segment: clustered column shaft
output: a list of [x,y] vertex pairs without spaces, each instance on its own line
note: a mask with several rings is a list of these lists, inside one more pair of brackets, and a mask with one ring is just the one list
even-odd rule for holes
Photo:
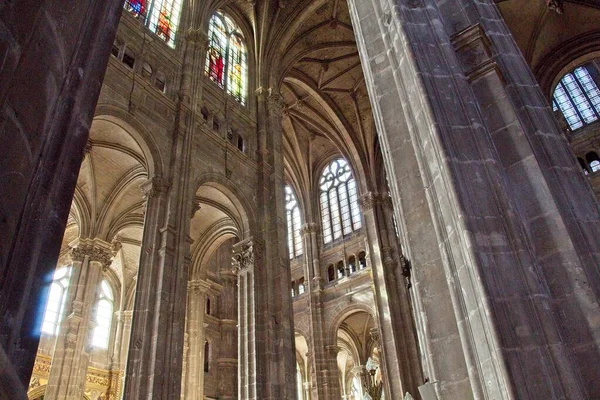
[[65,303],[66,312],[57,337],[45,398],[60,400],[79,400],[84,391],[87,367],[89,361],[91,344],[91,333],[93,329],[93,310],[102,277],[102,271],[110,265],[113,254],[111,245],[99,239],[80,239],[72,251],[73,266],[71,268],[71,277]]

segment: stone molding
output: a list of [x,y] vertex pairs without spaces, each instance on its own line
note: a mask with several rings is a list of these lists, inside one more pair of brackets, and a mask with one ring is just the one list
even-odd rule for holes
[[71,249],[71,257],[73,261],[78,261],[83,262],[84,258],[88,257],[89,261],[95,261],[102,264],[103,268],[107,268],[111,263],[115,253],[113,245],[97,238],[93,239],[83,239],[81,238],[70,245]]

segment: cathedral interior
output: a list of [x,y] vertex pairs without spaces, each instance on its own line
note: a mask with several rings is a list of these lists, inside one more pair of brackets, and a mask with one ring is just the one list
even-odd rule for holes
[[339,400],[600,399],[600,0],[78,0],[74,2],[9,0],[0,4],[0,131],[3,148],[0,166],[0,399],[76,400],[141,399]]

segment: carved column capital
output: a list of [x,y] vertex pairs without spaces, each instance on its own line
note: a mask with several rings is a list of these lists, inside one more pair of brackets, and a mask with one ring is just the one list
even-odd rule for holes
[[328,345],[327,344],[326,349],[331,355],[337,356],[337,354],[341,351],[341,347],[337,345]]
[[97,238],[93,239],[80,239],[70,245],[71,249],[71,258],[75,261],[83,262],[84,258],[88,257],[89,261],[95,261],[100,263],[105,269],[110,265],[115,254],[113,247],[113,245]]
[[271,88],[268,90],[267,105],[267,109],[269,113],[277,116],[281,117],[285,105],[282,97]]
[[208,47],[208,36],[204,31],[203,29],[188,29],[185,34],[185,37],[186,41],[197,43],[204,49]]
[[188,288],[188,292],[197,292],[195,293],[203,294],[207,292],[211,287],[210,283],[204,280],[200,279],[196,280],[194,280],[188,281],[187,288]]
[[392,208],[393,206],[391,198],[389,194],[387,193],[367,192],[359,197],[359,204],[363,212],[369,210],[373,209],[375,206],[380,205],[387,208]]
[[255,267],[257,262],[261,258],[262,252],[262,243],[255,239],[251,238],[234,245],[234,253],[232,259],[232,266],[235,273],[237,273]]
[[319,226],[317,223],[311,222],[312,223],[307,223],[303,225],[301,229],[301,233],[304,235],[308,235],[314,233],[318,233],[319,231]]
[[149,179],[140,185],[140,189],[142,193],[144,199],[148,199],[152,197],[155,197],[167,191],[170,186],[170,182],[166,179],[160,176],[156,176]]

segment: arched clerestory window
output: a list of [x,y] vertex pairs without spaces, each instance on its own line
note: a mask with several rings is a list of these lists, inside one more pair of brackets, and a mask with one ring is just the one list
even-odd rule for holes
[[150,30],[167,43],[170,47],[175,47],[175,37],[180,17],[182,2],[181,0],[126,0],[124,6],[126,10],[144,23]]
[[587,124],[594,122],[600,118],[600,91],[590,72],[591,66],[584,65],[576,68],[563,76],[557,85],[554,92],[552,101],[554,111],[560,109],[572,131],[580,128]]
[[301,219],[300,212],[297,200],[293,190],[288,184],[284,187],[285,193],[285,204],[287,224],[289,257],[292,259],[303,254],[303,249],[301,233]]
[[96,325],[93,332],[92,339],[92,346],[98,348],[107,349],[109,344],[110,334],[114,305],[114,299],[112,289],[106,280],[102,280],[100,286],[94,319]]
[[597,172],[600,168],[600,158],[596,152],[592,151],[586,154],[586,159],[588,163],[589,167],[589,169],[593,172]]
[[63,267],[57,269],[54,274],[46,307],[42,327],[42,332],[48,334],[53,335],[57,335],[64,313],[68,287],[71,273],[71,267]]
[[246,101],[247,79],[247,54],[243,36],[241,32],[234,22],[227,16],[221,12],[217,11],[212,16],[210,20],[208,33],[209,45],[207,52],[205,71],[207,76],[219,86],[224,89],[240,103],[245,106]]
[[328,243],[361,228],[362,224],[358,203],[358,197],[356,183],[349,165],[345,159],[337,159],[328,164],[324,169],[319,182],[320,188],[320,201],[324,243]]

